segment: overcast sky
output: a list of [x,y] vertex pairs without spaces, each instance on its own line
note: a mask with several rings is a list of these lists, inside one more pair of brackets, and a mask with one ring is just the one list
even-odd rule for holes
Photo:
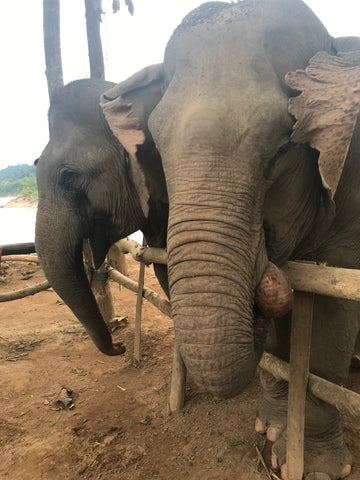
[[[42,0],[18,0],[2,11],[2,26],[0,30],[0,37],[2,68],[1,80],[2,102],[0,117],[0,169],[20,163],[31,163],[40,155],[48,140],[47,114],[48,102],[42,34]],[[123,0],[121,0],[121,10],[115,16],[111,11],[112,0],[103,0],[103,11],[102,38],[107,80],[118,82],[149,64],[161,62],[166,43],[173,31],[187,13],[202,3],[202,0],[134,0],[135,12],[133,18],[129,15]],[[84,0],[60,0],[61,8],[61,29],[63,70],[65,83],[89,76],[84,9]],[[360,0],[306,0],[307,4],[311,7],[333,36],[360,35]]]

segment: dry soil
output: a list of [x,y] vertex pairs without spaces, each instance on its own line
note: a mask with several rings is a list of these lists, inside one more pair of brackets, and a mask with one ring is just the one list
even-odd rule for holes
[[[136,295],[112,283],[111,287],[117,314],[128,316],[129,324],[113,333],[115,337],[124,341],[128,349],[124,356],[109,358],[98,352],[68,307],[50,290],[19,300],[0,304],[0,479],[5,480],[103,480],[146,480],[153,478],[164,480],[262,480],[268,478],[259,462],[256,447],[262,451],[268,463],[270,447],[264,437],[254,432],[256,406],[260,391],[257,378],[247,391],[230,400],[219,400],[199,391],[190,381],[187,387],[185,408],[179,413],[170,415],[168,406],[174,334],[172,322],[145,301],[143,309],[142,340],[142,362],[138,366],[132,359]],[[0,278],[0,292],[16,290],[44,280],[40,267],[29,264],[16,262],[9,264],[3,263]],[[360,428],[358,420],[344,417],[345,436],[354,456],[353,472],[349,479],[360,480]],[[146,269],[145,285],[161,293],[151,266]],[[127,254],[129,277],[137,281],[138,266]],[[359,372],[353,371],[349,383],[350,388],[360,392]]]

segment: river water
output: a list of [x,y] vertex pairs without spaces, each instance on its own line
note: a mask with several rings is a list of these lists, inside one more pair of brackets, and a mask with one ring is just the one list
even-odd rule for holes
[[[14,197],[0,197],[0,245],[3,245],[21,243],[34,242],[35,235],[36,208],[1,208]],[[139,230],[129,237],[141,244],[142,242],[142,234]]]
[[[36,208],[19,208],[0,208],[0,244],[1,245],[20,243],[34,242],[35,234],[35,230]],[[0,207],[4,205],[13,198],[11,197],[0,197]]]

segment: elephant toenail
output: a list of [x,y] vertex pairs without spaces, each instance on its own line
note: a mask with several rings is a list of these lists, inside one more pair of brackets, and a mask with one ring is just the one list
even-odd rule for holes
[[272,453],[271,458],[271,464],[273,469],[277,469],[278,467],[278,459],[276,454],[274,453]]
[[346,464],[343,468],[340,475],[341,475],[341,478],[344,478],[348,476],[349,474],[350,476],[351,470],[351,466],[350,464]]
[[257,417],[255,421],[255,431],[258,433],[264,434],[266,431],[266,429],[264,423]]
[[287,465],[285,464],[281,466],[281,477],[283,480],[287,480],[288,478]]
[[330,476],[323,472],[313,472],[311,473],[310,473],[305,476],[305,480],[331,480]]
[[278,427],[272,427],[274,426],[270,427],[269,427],[267,431],[267,437],[269,441],[274,442],[279,438],[281,431],[282,430]]

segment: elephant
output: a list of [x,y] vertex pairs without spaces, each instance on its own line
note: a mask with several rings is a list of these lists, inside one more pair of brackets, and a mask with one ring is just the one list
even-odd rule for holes
[[[150,134],[160,154],[165,176],[169,206],[167,240],[169,289],[176,341],[187,369],[197,385],[219,397],[233,397],[245,388],[253,378],[264,347],[263,331],[273,320],[274,332],[267,348],[280,358],[289,361],[290,303],[277,316],[275,308],[266,311],[258,299],[270,266],[275,269],[274,293],[276,298],[280,268],[289,260],[311,261],[336,267],[359,268],[360,262],[359,123],[360,42],[358,38],[333,38],[302,0],[249,0],[235,3],[207,2],[189,13],[175,31],[167,44],[162,67],[157,65],[140,72],[127,81],[127,88],[140,81],[146,91],[146,77],[161,84],[154,107],[144,122],[143,138]],[[357,302],[315,295],[310,367],[312,372],[338,384],[345,383],[360,324]],[[305,433],[305,479],[333,480],[347,476],[351,471],[351,455],[345,445],[340,417],[336,408],[308,394]],[[263,372],[261,378],[264,395],[258,407],[255,428],[273,442],[272,464],[286,477],[286,444],[287,384]],[[132,122],[141,108],[136,97],[128,108],[122,90],[116,86],[103,96],[102,106],[109,124],[116,124],[116,111],[127,108]],[[139,148],[141,131],[131,136],[121,127],[113,132],[129,152]]]
[[[146,141],[142,143],[137,153],[129,153],[113,134],[106,120],[100,105],[100,98],[103,93],[114,87],[114,83],[93,79],[84,79],[75,81],[55,91],[51,99],[48,117],[50,140],[36,163],[39,198],[36,222],[35,243],[41,266],[52,287],[70,308],[84,326],[99,350],[108,355],[116,355],[125,352],[122,342],[114,343],[103,319],[89,285],[83,264],[82,249],[83,239],[89,239],[96,269],[103,263],[110,246],[117,241],[138,230],[143,232],[149,246],[166,247],[168,208],[166,185],[160,157],[148,131]],[[158,95],[152,95],[160,85],[153,82],[153,92],[149,92],[149,78],[146,78],[147,91],[141,100],[142,112],[136,111],[138,123],[141,116],[147,117]],[[167,271],[166,266],[155,264],[154,270],[164,291],[168,294]],[[126,102],[131,103],[135,91],[128,89],[122,93]],[[142,95],[141,86],[134,86],[139,100]]]

